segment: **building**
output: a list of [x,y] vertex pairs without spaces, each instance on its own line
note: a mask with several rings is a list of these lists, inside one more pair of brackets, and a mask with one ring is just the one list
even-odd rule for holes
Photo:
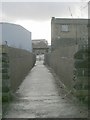
[[88,77],[90,76],[88,73],[88,65],[89,65],[88,61],[89,49],[87,49],[88,43],[88,27],[89,29],[88,23],[88,19],[75,19],[59,18],[55,18],[53,17],[51,21],[51,48],[53,52],[52,53],[53,57],[49,59],[52,64],[51,65],[60,77],[60,78],[64,84],[65,84],[68,89],[72,91],[74,96],[77,96],[78,99],[82,101],[83,100],[88,103]]
[[0,23],[0,34],[2,35],[1,39],[3,40],[0,41],[0,45],[1,44],[5,45],[6,44],[11,47],[22,49],[32,52],[32,45],[31,36],[31,32],[27,30],[23,27],[19,25],[8,23]]
[[87,28],[88,24],[88,19],[72,19],[62,18],[58,18],[52,17],[51,24],[51,46],[52,50],[53,50],[60,46],[64,46],[73,45],[77,44],[82,46],[83,45],[87,43],[88,41],[88,26]]
[[44,39],[34,39],[36,40],[32,40],[32,43],[33,51],[36,55],[45,54],[47,51],[48,53],[48,42]]

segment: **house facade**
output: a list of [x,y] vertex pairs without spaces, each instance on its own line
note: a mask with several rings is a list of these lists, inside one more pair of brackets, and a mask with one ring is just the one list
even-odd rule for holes
[[37,55],[46,54],[44,53],[48,52],[48,42],[44,39],[34,39],[36,40],[32,40],[32,43],[33,53]]
[[52,17],[51,24],[51,46],[52,50],[53,50],[60,46],[66,46],[70,45],[68,46],[72,45],[70,46],[77,44],[75,45],[79,44],[78,45],[86,44],[88,41],[88,20],[86,19],[72,19],[62,18],[58,18]]

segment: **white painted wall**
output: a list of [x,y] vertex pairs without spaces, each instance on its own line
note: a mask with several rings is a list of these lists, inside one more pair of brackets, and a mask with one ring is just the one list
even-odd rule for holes
[[0,34],[2,34],[2,45],[3,43],[4,45],[6,40],[7,41],[7,45],[12,47],[17,48],[24,49],[29,51],[32,52],[32,45],[31,36],[31,32],[30,32],[21,26],[19,25],[7,23],[0,23],[0,28],[2,28],[2,33],[0,31]]

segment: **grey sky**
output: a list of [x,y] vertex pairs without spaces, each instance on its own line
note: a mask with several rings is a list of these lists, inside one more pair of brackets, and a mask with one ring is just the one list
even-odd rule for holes
[[84,1],[85,2],[90,1],[88,0],[0,0],[3,2],[80,2]]
[[[10,0],[3,0],[3,1],[9,1],[9,2],[2,2],[2,5],[0,5],[2,7],[0,11],[0,21],[12,23],[19,24],[32,32],[32,37],[33,39],[47,39],[49,43],[51,42],[51,17],[58,17],[58,18],[71,18],[71,12],[73,16],[73,18],[87,18],[88,17],[88,5],[87,5],[87,2],[83,2],[88,0],[64,0],[64,2],[62,2],[63,0],[59,0],[60,2],[55,2],[55,0],[53,0],[54,2],[35,2],[35,0],[33,0],[34,2],[30,2],[31,0],[29,0],[29,2],[25,2],[25,1],[28,1],[28,0],[18,0],[18,1],[24,1],[24,2],[13,2],[13,1],[17,1],[17,0],[12,0],[12,2],[10,2]],[[82,2],[76,2],[76,1],[82,1]],[[2,16],[1,16],[1,13],[2,13]],[[58,1],[58,0],[56,0],[56,1]],[[66,3],[65,1],[67,1]],[[69,3],[68,1],[70,1]],[[73,1],[72,3],[71,1]],[[69,8],[71,9],[69,10]],[[50,0],[47,0],[50,1]]]
[[[73,17],[79,17],[81,16],[81,7],[87,4],[85,3],[82,4],[81,2],[13,2],[15,3],[11,2],[4,2],[6,3],[2,3],[2,7],[3,19],[9,21],[9,20],[24,19],[39,20],[47,20],[51,18],[52,16],[57,17],[72,17],[69,15],[71,15],[69,10],[69,6],[73,15]],[[84,10],[83,8],[83,12],[82,13],[83,13],[83,17],[86,17],[87,16],[87,13],[85,12],[86,14],[84,14],[84,12],[86,9]]]

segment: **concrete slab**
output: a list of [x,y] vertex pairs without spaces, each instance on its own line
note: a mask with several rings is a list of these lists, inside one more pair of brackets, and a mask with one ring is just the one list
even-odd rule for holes
[[[11,103],[5,116],[5,118],[87,118],[88,116],[88,109],[83,106],[77,104],[72,101],[72,100],[70,101],[66,98],[63,99],[64,94],[58,92],[57,86],[55,82],[55,78],[51,72],[47,67],[43,65],[43,61],[37,61],[35,67],[32,69],[19,88],[16,93],[16,99]],[[62,87],[60,88],[62,89]],[[62,90],[60,91],[62,92]]]

